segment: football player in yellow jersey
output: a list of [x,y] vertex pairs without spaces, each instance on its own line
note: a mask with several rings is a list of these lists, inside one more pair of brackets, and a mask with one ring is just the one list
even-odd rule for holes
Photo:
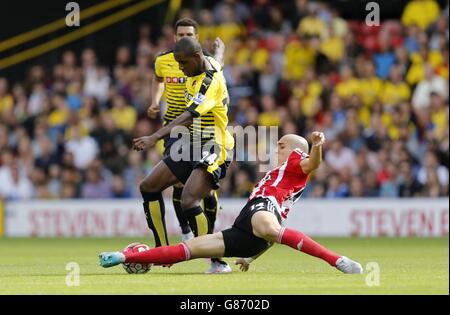
[[[155,73],[152,84],[152,102],[148,109],[147,113],[150,118],[155,120],[160,110],[160,100],[164,94],[167,106],[163,118],[163,125],[165,126],[185,111],[186,105],[184,98],[184,93],[186,77],[179,67],[178,63],[174,58],[173,51],[168,51],[159,55],[155,60]],[[144,208],[148,224],[154,235],[156,247],[167,244],[168,243],[164,217],[165,213],[150,213],[145,205]],[[185,217],[181,208],[181,198],[183,187],[182,183],[178,183],[173,186],[173,194],[172,199],[177,218],[180,224],[182,235],[182,240],[186,240],[193,237],[189,224]],[[187,18],[179,19],[175,24],[175,42],[184,37],[190,37],[198,39],[198,25],[194,20]],[[203,207],[213,229],[217,214],[218,206],[217,194],[214,192],[203,199]],[[214,43],[214,62],[218,62],[220,69],[223,65],[224,45],[218,37]],[[178,139],[167,137],[164,140],[164,156],[167,156],[173,143]]]
[[[191,125],[187,143],[185,142],[180,150],[179,144],[180,140],[176,139],[167,151],[168,156],[156,166],[152,173],[144,179],[140,186],[149,225],[160,235],[165,235],[163,225],[158,223],[164,210],[164,205],[161,193],[164,189],[179,182],[187,184],[182,191],[181,202],[181,208],[195,236],[213,232],[213,227],[199,203],[201,199],[210,196],[218,187],[218,180],[224,177],[228,164],[226,160],[226,151],[234,148],[234,139],[225,129],[228,123],[227,111],[228,107],[228,93],[220,64],[212,58],[204,55],[200,45],[197,40],[187,37],[179,40],[176,47],[190,47],[191,60],[202,59],[196,63],[198,78],[188,78],[186,88],[190,87],[192,92],[185,94],[187,107],[183,113],[171,122],[166,124],[159,132],[151,136],[134,139],[134,149],[141,150],[154,146],[157,141],[168,137],[175,126],[186,125]],[[212,258],[210,272],[230,272],[231,268],[224,262],[216,258]],[[170,155],[178,150],[188,153],[187,159],[174,161]],[[205,95],[205,103],[198,107],[193,105],[202,103],[197,98],[192,106],[193,95],[202,95],[202,90]],[[211,149],[213,153],[202,152],[202,145],[212,141],[216,143],[205,150]],[[186,71],[183,65],[179,64],[185,75],[192,75],[192,72]],[[190,138],[195,139],[200,134],[199,142],[191,143]],[[200,158],[195,158],[191,153],[195,151],[199,153]],[[202,116],[193,124],[193,117]],[[206,159],[201,159],[201,155],[207,153]],[[189,44],[179,44],[188,39]],[[198,169],[197,166],[205,166],[205,169]],[[200,52],[196,51],[200,46]],[[190,177],[194,178],[188,181]]]

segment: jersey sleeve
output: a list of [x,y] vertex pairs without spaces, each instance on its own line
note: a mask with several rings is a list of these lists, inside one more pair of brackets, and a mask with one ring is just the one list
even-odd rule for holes
[[216,79],[214,79],[214,72],[206,72],[206,75],[202,82],[199,92],[195,95],[194,99],[187,105],[186,111],[190,112],[194,117],[198,117],[203,115],[210,111],[215,105],[215,96],[219,87]]
[[309,158],[309,154],[297,148],[298,149],[296,149],[290,154],[294,154],[299,160],[299,161],[303,160],[307,158]]
[[162,70],[161,67],[162,69],[161,63],[162,65],[161,58],[157,57],[155,60],[154,67],[155,75],[160,78],[163,78]]
[[297,170],[295,171],[297,172],[299,168],[301,172],[304,173],[302,168],[300,164],[301,161],[305,159],[309,158],[309,154],[297,148],[291,154],[289,158],[289,162],[290,166],[293,170]]

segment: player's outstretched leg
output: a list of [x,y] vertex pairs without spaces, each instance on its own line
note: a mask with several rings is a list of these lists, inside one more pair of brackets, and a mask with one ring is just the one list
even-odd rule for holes
[[181,207],[181,196],[182,198],[183,185],[179,184],[177,184],[173,186],[173,193],[172,198],[173,204],[178,221],[182,232],[182,236],[181,240],[184,241],[188,240],[194,237],[194,235],[191,230],[189,223],[186,218]]
[[107,268],[123,263],[137,263],[168,264],[172,264],[192,259],[201,258],[207,258],[213,256],[223,256],[225,249],[222,233],[210,234],[195,238],[179,244],[170,246],[163,246],[140,252],[133,253],[129,252],[103,252],[99,254],[99,262],[102,267]]
[[275,215],[267,211],[257,211],[252,217],[252,221],[253,233],[257,236],[262,238],[268,241],[286,245],[292,248],[303,252],[309,255],[320,258],[344,273],[355,273],[359,274],[363,272],[362,266],[358,263],[344,256],[339,255],[326,248],[313,240],[302,232],[289,228],[281,227]]
[[330,265],[335,267],[342,272],[351,274],[354,273],[358,274],[363,273],[363,269],[360,264],[344,256],[339,255],[326,248],[313,240],[303,233],[293,229],[283,227],[281,228],[277,238],[278,243],[290,246],[290,247],[301,251],[308,254],[322,259],[328,262]]
[[161,246],[145,251],[136,253],[110,252],[104,252],[99,255],[100,265],[106,268],[127,262],[161,264],[163,265],[172,264],[190,259],[190,253],[188,247],[183,243],[171,246]]

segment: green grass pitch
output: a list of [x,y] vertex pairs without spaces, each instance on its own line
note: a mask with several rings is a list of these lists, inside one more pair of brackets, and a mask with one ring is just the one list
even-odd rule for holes
[[[14,239],[2,238],[0,242],[0,294],[186,294],[190,295],[209,294],[449,294],[449,238],[426,239],[410,238],[355,239],[351,238],[321,238],[315,239],[331,249],[361,262],[364,268],[370,262],[377,262],[380,269],[379,285],[368,286],[366,279],[374,281],[374,274],[367,271],[361,275],[345,275],[318,259],[280,245],[275,246],[254,262],[246,274],[233,265],[233,274],[213,275],[204,274],[208,267],[206,260],[202,259],[185,262],[175,265],[171,268],[155,267],[147,274],[139,275],[127,275],[121,266],[105,269],[98,266],[98,252],[121,249],[133,241],[140,241],[152,246],[153,242],[142,239],[118,238],[42,239]],[[66,277],[69,272],[65,269],[68,262],[77,262],[80,267],[80,286],[66,286]],[[231,265],[235,259],[226,259]]]

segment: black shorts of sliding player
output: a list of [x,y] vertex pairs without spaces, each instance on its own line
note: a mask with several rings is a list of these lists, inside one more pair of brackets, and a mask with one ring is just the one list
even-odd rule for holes
[[274,214],[281,226],[281,217],[276,208],[276,207],[270,199],[262,197],[258,197],[248,201],[234,221],[233,226],[237,228],[242,231],[246,232],[253,235],[252,216],[257,212],[262,211],[266,211]]
[[281,218],[271,200],[267,198],[258,197],[251,200],[244,206],[233,224],[232,228],[222,231],[225,245],[225,252],[224,257],[251,257],[266,249],[271,244],[267,241],[258,237],[253,234],[252,218],[255,213],[261,211],[267,211],[273,213],[276,217],[279,223],[281,224]]

